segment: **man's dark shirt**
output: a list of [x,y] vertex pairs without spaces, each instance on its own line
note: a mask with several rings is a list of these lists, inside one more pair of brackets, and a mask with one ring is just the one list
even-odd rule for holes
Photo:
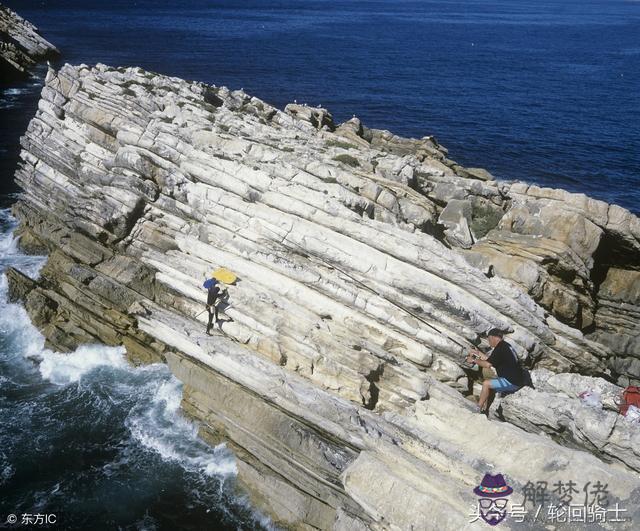
[[207,306],[208,304],[209,306],[214,305],[217,299],[218,295],[220,291],[217,285],[208,288]]
[[487,360],[496,370],[498,377],[503,377],[513,384],[520,387],[524,385],[522,370],[516,360],[515,354],[511,349],[510,345],[506,341],[502,340],[493,350],[491,354]]

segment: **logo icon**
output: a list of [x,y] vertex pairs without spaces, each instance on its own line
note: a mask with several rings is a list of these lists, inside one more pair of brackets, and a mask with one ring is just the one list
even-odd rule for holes
[[489,474],[485,474],[480,485],[474,488],[474,493],[478,496],[479,512],[482,519],[489,525],[494,526],[503,521],[507,514],[508,496],[513,493],[513,489],[507,485],[505,480],[502,474],[493,475]]

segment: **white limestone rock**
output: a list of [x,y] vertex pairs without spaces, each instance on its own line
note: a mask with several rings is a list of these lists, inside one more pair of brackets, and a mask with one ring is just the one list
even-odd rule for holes
[[[445,528],[465,527],[475,484],[489,471],[505,473],[518,491],[531,478],[607,481],[616,497],[626,502],[638,495],[636,433],[617,419],[609,401],[616,385],[605,381],[539,372],[539,390],[523,390],[501,402],[509,423],[488,422],[460,392],[470,386],[460,362],[490,327],[503,328],[520,353],[557,372],[580,371],[616,378],[637,376],[632,349],[612,352],[610,333],[635,334],[632,262],[637,255],[634,218],[581,195],[483,179],[484,173],[459,167],[434,138],[408,139],[364,127],[356,118],[336,128],[326,110],[294,105],[284,112],[244,93],[130,69],[68,65],[49,74],[39,107],[22,140],[22,165],[15,175],[25,194],[14,207],[24,241],[39,242],[52,253],[39,283],[32,285],[11,274],[15,293],[22,293],[51,346],[65,351],[86,340],[124,345],[137,362],[164,360],[185,384],[184,410],[201,423],[201,435],[210,442],[226,440],[238,455],[238,478],[259,506],[289,527],[397,529],[426,528],[436,516]],[[222,322],[207,337],[203,277],[221,265],[239,275],[221,309]],[[588,382],[602,391],[607,410],[585,410],[573,393]],[[596,308],[600,298],[627,310],[620,322]],[[616,263],[603,260],[603,241]],[[569,221],[581,230],[572,234]]]

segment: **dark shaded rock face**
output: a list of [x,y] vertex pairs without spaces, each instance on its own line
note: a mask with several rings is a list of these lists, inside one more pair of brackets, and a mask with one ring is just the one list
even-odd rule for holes
[[[201,436],[212,443],[225,440],[238,455],[238,478],[259,505],[281,523],[295,528],[388,529],[460,528],[466,525],[474,488],[487,470],[486,448],[491,448],[491,469],[506,474],[518,490],[530,479],[601,481],[622,501],[637,495],[637,428],[612,431],[613,437],[629,436],[629,445],[596,430],[588,443],[579,434],[551,439],[538,435],[542,423],[559,432],[577,426],[564,420],[553,425],[525,402],[503,401],[506,423],[488,423],[458,391],[470,385],[460,364],[465,349],[480,342],[482,333],[492,326],[504,328],[522,356],[529,355],[540,367],[605,376],[613,393],[620,390],[612,381],[639,380],[637,276],[640,224],[628,211],[579,195],[517,183],[498,183],[485,171],[456,165],[434,138],[408,139],[365,127],[357,118],[336,126],[327,110],[291,105],[282,112],[245,93],[157,75],[141,70],[81,66],[49,71],[38,110],[22,140],[22,162],[16,177],[25,194],[14,207],[22,240],[31,249],[46,248],[50,257],[37,283],[9,271],[13,297],[20,297],[52,347],[66,351],[85,341],[125,346],[133,362],[165,361],[184,383],[183,410],[201,423]],[[206,337],[202,277],[221,265],[238,273],[220,327]],[[539,392],[559,399],[562,388],[550,384]],[[617,465],[612,464],[608,442],[622,449]],[[576,417],[582,406],[578,400],[564,409]]]
[[22,18],[13,11],[0,4],[0,85],[15,82],[26,78],[36,63],[45,59],[57,57],[60,53],[55,47],[39,35],[37,28],[32,24]]

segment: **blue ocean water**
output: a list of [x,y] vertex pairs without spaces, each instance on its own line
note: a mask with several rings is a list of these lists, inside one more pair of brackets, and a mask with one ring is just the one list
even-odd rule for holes
[[[639,212],[640,182],[640,2],[623,0],[248,0],[242,2],[226,0],[111,0],[7,0],[7,4],[38,25],[45,36],[61,48],[66,62],[138,65],[153,71],[243,89],[280,107],[294,100],[327,107],[339,122],[357,114],[369,126],[388,129],[398,134],[417,137],[433,134],[449,149],[452,157],[465,165],[485,167],[501,179],[517,179],[583,192]],[[3,118],[11,130],[1,132],[0,148],[7,152],[0,170],[7,187],[17,151],[17,138],[36,104],[33,98],[29,108],[21,109],[19,119]]]

